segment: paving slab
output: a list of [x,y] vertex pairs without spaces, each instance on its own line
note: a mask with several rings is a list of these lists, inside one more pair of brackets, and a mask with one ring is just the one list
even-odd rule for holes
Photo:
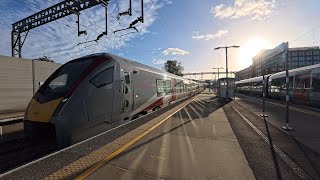
[[214,95],[207,93],[201,95],[188,105],[133,145],[86,178],[89,179],[170,179],[256,179],[246,159],[223,110],[217,99],[211,99]]

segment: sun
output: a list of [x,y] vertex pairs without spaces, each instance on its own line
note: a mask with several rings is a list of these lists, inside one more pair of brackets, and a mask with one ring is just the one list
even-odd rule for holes
[[252,57],[253,57],[258,54],[261,50],[266,49],[270,49],[272,48],[272,44],[266,40],[262,38],[253,38],[240,47],[240,55],[239,59],[240,61],[239,65],[243,68],[249,67],[252,63]]

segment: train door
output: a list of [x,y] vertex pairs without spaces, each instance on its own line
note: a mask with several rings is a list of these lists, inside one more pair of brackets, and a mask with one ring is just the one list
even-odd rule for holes
[[114,67],[109,67],[99,73],[90,80],[90,83],[94,85],[94,90],[92,94],[87,98],[86,99],[86,104],[88,111],[88,115],[89,121],[90,121],[95,124],[100,122],[107,121],[108,123],[112,123],[113,113],[112,114],[113,109],[113,105],[112,101],[113,97],[113,92],[114,88],[113,87],[113,83]]
[[132,85],[131,76],[129,71],[124,69],[122,72],[121,81],[122,79],[123,93],[124,100],[123,103],[123,112],[127,112],[128,111],[133,110],[134,104],[133,100],[133,96],[134,90]]
[[310,76],[311,72],[309,71],[305,71],[300,73],[299,73],[295,75],[295,83],[294,96],[294,100],[299,102],[308,103],[309,103],[310,87]]

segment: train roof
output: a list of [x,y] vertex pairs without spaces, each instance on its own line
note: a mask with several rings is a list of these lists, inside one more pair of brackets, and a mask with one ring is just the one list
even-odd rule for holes
[[77,59],[87,58],[89,57],[104,56],[109,57],[116,60],[124,61],[124,62],[132,64],[132,65],[141,69],[145,69],[155,73],[164,74],[170,77],[182,80],[191,82],[196,84],[200,84],[198,82],[187,79],[180,76],[175,75],[164,71],[153,67],[148,66],[132,60],[130,60],[126,58],[115,55],[111,53],[94,53],[96,54],[92,54],[78,58]]
[[[263,80],[263,76],[259,76],[257,77],[251,78],[238,81],[235,82],[235,84],[243,83],[252,82],[258,82]],[[268,76],[272,76],[269,74],[264,76],[266,77],[264,78],[270,77]]]
[[[311,70],[316,68],[320,68],[320,64],[313,64],[315,65],[306,66],[294,69],[289,70],[289,76],[291,76],[298,72],[303,71]],[[271,79],[274,78],[284,77],[286,73],[286,71],[282,71],[277,73],[276,73],[270,76],[272,77],[270,77]]]
[[[320,64],[316,64],[314,65],[306,66],[294,69],[289,70],[289,76],[291,76],[298,72],[310,70],[317,68],[320,68]],[[263,76],[258,76],[260,77],[256,77],[242,80],[238,81],[235,82],[235,84],[251,82],[255,82],[262,81]],[[273,74],[266,75],[265,77],[269,77],[271,79],[282,77],[285,77],[286,71],[283,71]]]

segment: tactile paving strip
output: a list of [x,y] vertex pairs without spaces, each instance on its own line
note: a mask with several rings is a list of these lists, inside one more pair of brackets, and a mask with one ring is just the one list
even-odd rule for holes
[[179,109],[184,107],[191,102],[195,98],[193,98],[179,105],[148,122],[128,133],[113,141],[109,143],[97,150],[81,158],[59,170],[46,177],[47,180],[52,179],[68,179],[73,178],[78,175],[82,172],[96,164],[119,149],[124,146],[137,137],[161,121],[166,118]]

